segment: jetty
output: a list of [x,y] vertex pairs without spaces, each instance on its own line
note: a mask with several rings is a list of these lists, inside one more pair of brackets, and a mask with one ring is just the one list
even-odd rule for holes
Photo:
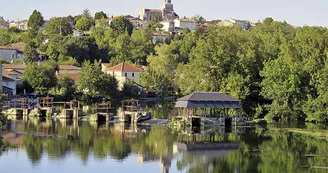
[[206,125],[221,126],[227,127],[240,126],[246,125],[246,118],[240,116],[241,108],[240,101],[230,96],[220,92],[195,92],[179,99],[178,99],[175,106],[178,110],[178,114],[175,118],[174,126],[183,126],[198,127]]
[[151,119],[151,114],[152,113],[143,111],[140,105],[139,104],[139,100],[133,99],[129,99],[131,100],[123,100],[122,102],[122,106],[118,113],[119,115],[119,122],[131,123],[140,123],[147,120]]
[[95,113],[91,115],[90,120],[91,121],[109,121],[113,119],[113,114],[111,113],[112,107],[110,103],[102,103],[100,104],[96,104]]

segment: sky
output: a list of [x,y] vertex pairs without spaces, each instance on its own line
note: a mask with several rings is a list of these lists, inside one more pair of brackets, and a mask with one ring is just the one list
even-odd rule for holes
[[[327,17],[328,11],[326,8],[328,5],[328,0],[198,0],[172,0],[174,7],[176,13],[181,17],[185,16],[190,17],[199,14],[208,20],[213,20],[218,19],[222,20],[227,19],[239,19],[250,20],[255,22],[264,20],[267,17],[271,17],[275,20],[282,21],[286,21],[292,25],[297,26],[302,26],[306,25],[310,26],[317,25],[327,27],[328,23]],[[0,0],[0,16],[3,16],[5,20],[18,20],[27,19],[33,11],[35,9],[41,12],[45,19],[62,16],[82,14],[83,9],[88,8],[93,16],[96,11],[103,11],[107,14],[112,15],[116,15],[129,14],[137,17],[139,8],[143,6],[146,8],[160,8],[163,0],[28,0]]]

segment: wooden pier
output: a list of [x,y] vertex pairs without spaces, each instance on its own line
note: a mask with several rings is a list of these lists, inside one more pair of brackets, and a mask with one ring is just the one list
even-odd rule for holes
[[119,122],[131,123],[140,123],[143,121],[151,119],[151,115],[150,112],[143,112],[139,104],[139,100],[132,99],[130,100],[123,100],[122,102],[122,106],[118,113],[119,117]]
[[101,104],[96,104],[95,113],[91,115],[90,120],[91,121],[108,121],[112,120],[113,116],[112,112],[111,114],[112,107],[110,103],[103,103]]

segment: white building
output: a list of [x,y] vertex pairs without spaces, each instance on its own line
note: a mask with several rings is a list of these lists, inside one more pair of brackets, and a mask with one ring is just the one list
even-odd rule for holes
[[[0,58],[4,59],[9,62],[15,59],[22,59],[24,58],[24,54],[23,52],[26,46],[27,45],[23,42],[17,42],[19,43],[14,43],[9,45],[1,46],[0,47]],[[40,55],[41,56],[47,54],[43,52],[42,52],[38,50],[37,50]]]
[[162,29],[163,31],[172,32],[174,31],[175,25],[174,21],[172,20],[168,20],[160,22],[163,26]]
[[16,95],[17,90],[16,87],[16,74],[14,72],[10,72],[4,69],[2,69],[2,81],[3,93],[7,94],[9,99],[10,98],[11,98]]
[[247,30],[251,28],[252,27],[251,23],[252,24],[254,23],[246,20],[232,19],[228,19],[230,20],[225,20],[219,23],[220,26],[229,26],[234,27],[238,26],[241,27],[242,30]]
[[198,23],[196,21],[188,19],[175,19],[174,22],[175,27],[179,28],[183,30],[184,28],[188,28],[192,31],[195,31],[197,27]]
[[21,30],[27,30],[28,28],[27,23],[28,25],[28,20],[24,20],[20,21],[15,21],[17,22],[13,21],[12,21],[9,23],[9,27],[15,27]]
[[118,80],[118,85],[121,90],[124,86],[124,84],[127,80],[131,80],[137,83],[139,82],[139,76],[144,70],[133,65],[131,65],[127,63],[121,63],[117,65],[112,67],[107,67],[106,65],[102,65],[102,71],[113,76]]

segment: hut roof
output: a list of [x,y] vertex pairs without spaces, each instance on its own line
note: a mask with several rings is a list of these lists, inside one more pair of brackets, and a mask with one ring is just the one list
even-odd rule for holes
[[175,107],[186,108],[240,108],[240,101],[230,96],[220,92],[195,92],[191,94],[186,96],[179,99],[178,100],[175,106]]

